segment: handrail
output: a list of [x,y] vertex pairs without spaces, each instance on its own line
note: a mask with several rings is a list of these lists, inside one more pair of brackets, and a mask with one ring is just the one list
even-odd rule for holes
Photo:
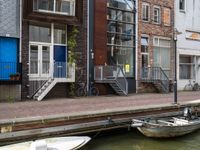
[[[122,68],[122,66],[118,65],[119,70],[117,75],[116,80],[119,84],[120,82],[120,86],[123,90],[124,91],[125,91],[126,96],[128,93],[128,82],[126,78],[125,74]],[[122,78],[123,78],[121,82],[121,77],[119,77],[119,73],[121,72],[122,74]]]
[[95,66],[94,71],[94,80],[97,82],[103,82],[107,81],[105,82],[115,81],[118,85],[125,93],[127,96],[128,92],[128,82],[123,71],[122,66],[117,65],[107,66],[109,65],[104,66],[102,65],[98,65],[100,66]]
[[34,92],[30,94],[32,95],[29,95],[29,98],[33,98],[36,93],[50,80],[48,79],[49,80],[44,80],[40,86],[35,90],[34,91]]
[[169,90],[169,79],[166,74],[161,67],[144,67],[143,69],[142,67],[141,78],[143,80],[151,81],[155,83],[155,82],[160,81],[160,83],[162,87],[162,89],[166,92],[170,91]]
[[[73,63],[71,64],[63,62],[55,62],[53,66],[54,66],[54,68],[53,77],[49,77],[42,81],[41,80],[36,83],[40,85],[35,85],[37,86],[32,88],[34,89],[30,92],[29,93],[29,98],[33,98],[34,95],[45,85],[48,81],[53,79],[56,78],[69,78],[74,80],[75,82],[75,64]],[[50,67],[49,70],[45,73],[48,74],[49,74],[50,70]]]

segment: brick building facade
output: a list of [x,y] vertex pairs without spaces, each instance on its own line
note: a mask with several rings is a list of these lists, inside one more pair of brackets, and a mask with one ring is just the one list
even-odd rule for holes
[[[68,67],[69,52],[67,44],[67,39],[69,38],[69,34],[72,30],[74,25],[78,31],[77,40],[77,45],[74,52],[77,57],[76,64],[76,68],[86,68],[87,63],[87,1],[77,0],[70,0],[69,3],[65,3],[59,4],[59,2],[54,3],[56,10],[54,8],[50,9],[51,4],[47,3],[40,4],[39,1],[34,1],[24,0],[23,6],[22,41],[22,99],[33,98],[36,94],[35,99],[39,99],[40,95],[46,90],[40,92],[40,89],[44,88],[44,84],[47,82],[51,82],[48,86],[52,86],[49,91],[45,93],[45,98],[52,97],[65,97],[69,96],[69,90],[70,82],[74,82],[74,77],[68,74],[69,66]],[[47,33],[47,36],[41,39],[37,34],[39,30],[45,34],[39,36],[42,36]],[[83,72],[84,80],[86,80],[86,69]],[[68,12],[67,8],[70,8],[70,11]],[[57,10],[59,5],[60,9],[61,10]],[[67,79],[69,75],[71,78]],[[41,66],[39,63],[42,61]],[[79,77],[79,74],[75,75]],[[33,4],[38,2],[38,4]],[[56,54],[58,52],[61,54]]]
[[140,81],[138,87],[139,92],[149,91],[156,90],[151,86],[155,84],[151,80],[149,74],[153,75],[154,70],[152,70],[152,67],[160,67],[165,73],[168,76],[169,80],[173,80],[173,67],[174,57],[173,38],[174,16],[174,1],[168,0],[139,0],[138,3],[138,63],[138,80]]

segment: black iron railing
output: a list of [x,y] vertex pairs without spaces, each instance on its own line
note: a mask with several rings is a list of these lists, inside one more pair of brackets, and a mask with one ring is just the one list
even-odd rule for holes
[[143,69],[142,67],[141,75],[141,79],[144,81],[148,82],[159,83],[161,86],[163,90],[163,91],[168,92],[169,90],[169,79],[167,75],[165,73],[161,67],[144,67]]

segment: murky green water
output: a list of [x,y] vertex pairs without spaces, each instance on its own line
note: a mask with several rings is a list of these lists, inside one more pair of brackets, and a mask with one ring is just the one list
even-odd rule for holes
[[85,150],[200,150],[200,129],[196,132],[182,137],[169,139],[156,139],[148,138],[140,134],[138,131],[134,130],[134,131],[109,135],[96,137],[96,138],[91,140],[91,142],[82,149]]

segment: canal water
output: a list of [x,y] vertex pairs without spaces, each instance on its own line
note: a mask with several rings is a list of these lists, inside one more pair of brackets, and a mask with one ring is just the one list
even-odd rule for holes
[[182,137],[167,139],[158,139],[148,138],[144,136],[134,129],[133,131],[116,133],[114,134],[109,134],[101,136],[100,134],[95,138],[94,138],[82,149],[85,150],[200,150],[200,130],[191,134]]

